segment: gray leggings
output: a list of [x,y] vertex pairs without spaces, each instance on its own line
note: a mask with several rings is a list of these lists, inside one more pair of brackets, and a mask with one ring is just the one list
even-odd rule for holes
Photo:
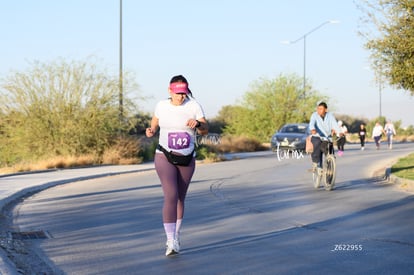
[[156,153],[154,157],[154,162],[156,171],[160,180],[164,196],[164,201],[162,213],[164,223],[175,223],[177,219],[182,219],[184,215],[184,203],[188,188],[195,169],[195,159],[194,157],[189,166],[177,166],[170,163],[163,153]]

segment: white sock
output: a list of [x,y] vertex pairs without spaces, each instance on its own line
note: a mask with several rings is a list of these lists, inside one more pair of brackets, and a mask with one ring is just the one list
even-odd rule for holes
[[164,228],[167,238],[167,240],[173,240],[175,236],[176,228],[176,223],[164,223],[163,226],[164,224]]
[[177,238],[179,238],[180,234],[181,225],[182,223],[182,219],[177,219],[176,223],[175,236]]

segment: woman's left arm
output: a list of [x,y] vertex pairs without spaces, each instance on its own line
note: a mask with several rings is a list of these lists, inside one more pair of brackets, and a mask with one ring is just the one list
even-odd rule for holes
[[195,119],[189,119],[186,125],[193,129],[196,129],[198,134],[203,135],[209,134],[208,133],[208,124],[207,120],[203,117],[197,120]]
[[198,118],[199,125],[200,126],[196,127],[197,131],[198,134],[203,135],[207,135],[208,133],[209,126],[207,121],[204,117],[199,119]]

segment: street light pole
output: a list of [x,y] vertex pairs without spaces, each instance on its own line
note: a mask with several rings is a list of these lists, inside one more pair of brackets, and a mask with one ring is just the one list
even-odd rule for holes
[[306,40],[307,36],[314,32],[322,27],[327,24],[332,24],[339,23],[339,21],[335,20],[329,20],[320,24],[295,40],[291,41],[282,41],[282,43],[287,44],[293,44],[303,39],[303,65],[303,92],[304,98],[306,95]]
[[[378,86],[379,105],[379,115],[378,119],[381,120],[382,114],[382,92],[383,88],[382,71],[382,66],[378,64],[378,61],[374,61],[372,65],[371,66],[372,71],[374,72],[375,80],[375,82]],[[369,70],[370,68],[369,66],[363,68]]]
[[378,85],[379,103],[379,119],[381,119],[382,115],[382,97],[383,81],[383,77],[382,79],[383,73],[383,68],[379,61],[377,60],[376,62],[375,60],[372,67],[375,75],[375,80]]
[[121,123],[123,120],[123,71],[122,52],[122,0],[120,0],[120,26],[119,49],[119,119]]
[[307,97],[306,96],[306,36],[308,35],[304,35],[303,38],[303,70],[303,98]]
[[382,80],[381,75],[380,73],[378,77],[379,93],[379,119],[383,118],[382,117]]
[[379,93],[379,114],[381,120],[382,114],[382,89],[381,84],[380,82]]

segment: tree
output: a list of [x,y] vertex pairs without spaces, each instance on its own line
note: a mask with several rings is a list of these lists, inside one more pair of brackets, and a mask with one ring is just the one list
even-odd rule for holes
[[301,77],[294,75],[284,75],[280,74],[276,79],[271,80],[264,78],[256,81],[252,83],[251,88],[245,95],[240,105],[226,108],[227,113],[231,113],[226,119],[226,124],[225,133],[237,135],[243,135],[249,137],[256,138],[260,141],[264,142],[268,142],[272,134],[287,122],[308,122],[311,114],[315,109],[316,101],[327,98],[320,96],[319,92],[313,91],[311,87],[305,96],[303,94]]
[[[361,29],[360,33],[366,41],[365,46],[371,53],[372,66],[376,73],[376,75],[380,86],[383,80],[395,88],[408,90],[414,96],[414,1],[410,0],[359,0],[358,6],[363,11],[366,16],[361,20],[366,29]],[[373,31],[370,27],[377,29]]]
[[[211,121],[209,121],[209,132],[216,133],[227,133],[231,132],[231,123],[237,121],[237,117],[238,117],[240,112],[242,112],[243,107],[235,105],[226,105],[221,108],[217,116]],[[215,131],[210,128],[211,124],[215,124],[219,126],[221,128],[217,131]]]
[[[0,164],[7,165],[20,161],[28,161],[46,157],[89,154],[102,155],[105,149],[114,141],[114,137],[128,130],[132,124],[131,120],[119,121],[119,103],[118,99],[119,89],[118,78],[98,69],[96,64],[92,60],[67,62],[63,60],[58,60],[50,63],[34,62],[29,70],[25,72],[14,72],[0,82],[0,99],[2,103],[0,107],[0,145]],[[125,118],[136,107],[127,96],[124,101],[124,110]],[[124,86],[126,91],[137,88],[135,84],[125,77]]]

